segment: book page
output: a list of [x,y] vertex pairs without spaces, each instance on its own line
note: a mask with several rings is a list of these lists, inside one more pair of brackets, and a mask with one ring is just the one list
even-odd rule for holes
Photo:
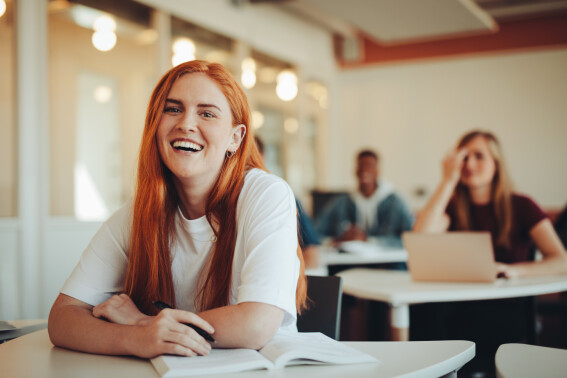
[[151,361],[155,368],[162,377],[168,377],[189,376],[211,374],[218,374],[266,368],[269,369],[273,368],[273,364],[256,351],[251,349],[212,349],[208,356],[185,357],[179,356],[165,355],[152,359]]
[[376,358],[343,344],[320,333],[307,333],[279,332],[276,336],[263,347],[259,352],[268,359],[274,362],[275,368],[281,368],[286,365],[305,364],[323,363],[336,364],[344,364],[374,362],[379,362]]
[[0,319],[0,331],[9,331],[17,329],[18,328],[6,321],[1,321]]

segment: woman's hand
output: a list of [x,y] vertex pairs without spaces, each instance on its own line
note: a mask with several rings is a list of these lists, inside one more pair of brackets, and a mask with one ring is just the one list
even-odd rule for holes
[[92,311],[93,316],[105,319],[113,323],[128,325],[142,325],[148,322],[151,318],[151,317],[142,313],[137,307],[129,296],[125,294],[121,294],[119,295],[115,295],[106,301],[94,307]]
[[156,317],[149,317],[145,325],[136,327],[129,342],[130,346],[130,353],[137,356],[145,358],[151,358],[163,354],[169,354],[185,356],[208,355],[211,349],[211,345],[193,329],[182,323],[190,323],[196,325],[211,334],[215,333],[213,327],[207,322],[196,314],[182,310],[170,309],[163,309]]
[[458,183],[461,177],[462,170],[468,152],[465,148],[457,149],[456,148],[449,151],[444,158],[442,162],[442,179],[437,188],[423,209],[418,212],[416,221],[413,227],[413,231],[418,232],[444,232],[450,227],[450,219],[446,212],[447,207]]
[[505,278],[510,279],[520,277],[521,275],[520,269],[512,264],[498,263],[497,261],[496,265],[497,269],[497,277],[500,278]]
[[464,164],[465,159],[468,153],[466,149],[462,148],[460,149],[454,149],[449,152],[445,157],[442,162],[443,172],[443,180],[455,186],[459,181],[461,176],[461,172]]
[[356,240],[365,241],[367,240],[367,236],[365,232],[365,231],[358,227],[353,225],[351,225],[348,229],[344,231],[342,235],[336,240],[337,242],[350,241]]

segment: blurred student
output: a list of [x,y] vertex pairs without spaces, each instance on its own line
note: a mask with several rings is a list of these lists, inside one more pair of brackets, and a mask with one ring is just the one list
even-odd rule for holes
[[[216,342],[214,346],[224,348],[261,348],[280,329],[296,331],[296,315],[306,301],[306,287],[301,251],[298,247],[296,209],[292,190],[282,179],[267,173],[251,134],[249,106],[245,94],[225,68],[219,64],[195,60],[178,65],[166,73],[156,87],[150,99],[142,138],[134,200],[113,214],[92,239],[52,307],[47,326],[51,340],[57,346],[96,354],[131,355],[148,358],[163,354],[190,356],[208,354],[212,346],[202,336],[183,323],[191,323],[212,334]],[[159,311],[151,302],[162,300],[174,308]]]
[[355,240],[365,240],[369,237],[385,238],[397,244],[401,243],[401,233],[411,229],[413,222],[412,212],[400,196],[396,193],[392,184],[384,180],[379,179],[379,158],[377,153],[371,150],[363,150],[356,156],[356,175],[358,182],[357,190],[350,194],[346,194],[336,199],[326,206],[321,214],[316,218],[316,225],[320,234],[331,238],[336,242]]
[[[320,240],[316,229],[311,219],[304,209],[299,200],[296,199],[299,233],[299,242],[302,249],[306,269],[313,269],[319,267],[319,262],[318,245],[320,245]],[[255,140],[259,151],[263,159],[265,158],[264,153],[264,144],[259,137],[255,136]]]
[[[463,230],[482,231],[489,231],[492,236],[495,258],[498,263],[498,274],[507,278],[527,276],[560,274],[567,273],[567,257],[563,246],[551,222],[543,210],[529,197],[513,192],[499,142],[492,133],[481,131],[472,131],[463,136],[455,148],[444,158],[442,179],[432,197],[418,216],[413,231],[424,232],[439,232]],[[540,261],[533,261],[533,242],[544,258]]]
[[558,216],[554,224],[554,227],[560,239],[563,244],[563,246],[567,248],[567,207],[566,205]]
[[[471,131],[462,137],[455,148],[449,152],[443,161],[443,175],[438,187],[424,208],[418,215],[414,228],[417,232],[476,231],[487,231],[491,233],[495,259],[498,263],[498,275],[509,278],[529,276],[563,274],[567,273],[567,256],[550,220],[537,204],[529,197],[513,192],[499,142],[492,133],[483,131]],[[464,370],[494,374],[494,354],[500,344],[514,342],[530,342],[534,318],[528,314],[534,311],[533,304],[527,297],[487,301],[461,302],[412,306],[412,339],[467,339],[477,343],[477,356]],[[542,254],[542,261],[534,261],[535,250],[533,243]]]

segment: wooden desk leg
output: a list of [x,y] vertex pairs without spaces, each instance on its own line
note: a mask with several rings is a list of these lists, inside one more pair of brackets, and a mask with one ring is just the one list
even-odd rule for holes
[[390,337],[392,341],[409,341],[409,305],[390,305]]

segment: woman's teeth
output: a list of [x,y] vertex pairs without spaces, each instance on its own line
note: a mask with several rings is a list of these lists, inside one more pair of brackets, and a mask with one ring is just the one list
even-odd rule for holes
[[195,152],[203,150],[203,146],[198,145],[198,144],[186,141],[175,141],[172,143],[172,147],[179,150]]

